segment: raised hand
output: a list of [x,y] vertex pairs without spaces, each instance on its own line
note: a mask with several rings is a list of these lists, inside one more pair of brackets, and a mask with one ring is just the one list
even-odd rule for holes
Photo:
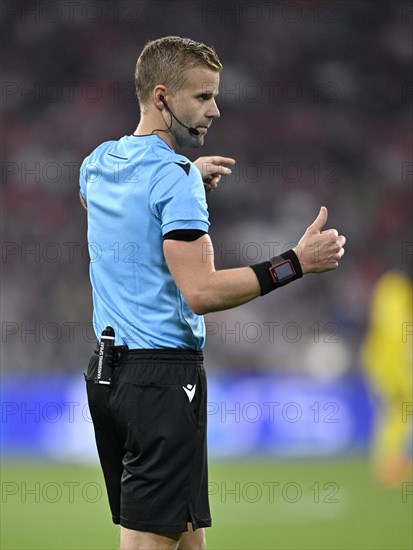
[[322,230],[326,223],[328,215],[327,207],[322,206],[318,215],[314,222],[309,226],[300,240],[297,246],[293,249],[299,258],[303,273],[318,273],[332,270],[337,268],[340,260],[344,253],[344,246],[346,239],[343,235],[339,235],[337,229]]
[[235,159],[219,156],[207,156],[198,158],[193,164],[200,170],[206,191],[212,191],[217,188],[217,187],[222,175],[229,175],[232,173],[231,169],[226,166],[228,165],[232,166],[235,165]]

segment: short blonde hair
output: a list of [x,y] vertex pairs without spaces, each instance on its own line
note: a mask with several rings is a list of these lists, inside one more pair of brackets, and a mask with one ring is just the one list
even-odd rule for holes
[[176,36],[167,36],[147,43],[137,61],[135,73],[135,88],[141,111],[144,112],[149,102],[152,91],[156,85],[162,84],[170,88],[173,93],[177,93],[184,87],[186,80],[185,71],[193,67],[202,66],[217,72],[221,72],[223,67],[214,48],[193,40]]

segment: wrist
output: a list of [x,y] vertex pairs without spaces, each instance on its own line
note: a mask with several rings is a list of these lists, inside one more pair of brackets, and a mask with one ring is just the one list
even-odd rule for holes
[[306,264],[305,263],[302,258],[302,253],[301,248],[298,244],[297,246],[292,248],[291,250],[294,252],[300,264],[303,275],[309,272],[309,271]]
[[282,254],[271,259],[270,261],[250,266],[254,271],[260,285],[260,295],[262,296],[303,276],[302,268],[299,260],[294,250],[291,249]]

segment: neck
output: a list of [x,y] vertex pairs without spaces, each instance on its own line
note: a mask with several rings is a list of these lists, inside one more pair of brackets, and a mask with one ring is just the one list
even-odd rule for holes
[[143,116],[142,117],[133,135],[148,135],[152,134],[156,135],[164,141],[170,147],[176,152],[177,146],[176,141],[174,137],[170,132],[166,130],[166,126],[163,120],[159,121],[151,120],[151,117]]

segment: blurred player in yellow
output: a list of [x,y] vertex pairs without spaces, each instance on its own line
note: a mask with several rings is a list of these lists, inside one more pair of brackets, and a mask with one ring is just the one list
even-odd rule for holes
[[378,281],[373,291],[370,315],[370,325],[362,349],[362,359],[372,390],[379,400],[379,414],[376,422],[375,435],[372,450],[372,464],[374,476],[380,483],[392,487],[397,487],[404,481],[408,480],[412,474],[412,458],[411,451],[413,399],[412,352],[413,315],[412,308],[413,290],[411,279],[399,272],[394,271],[385,273]]

